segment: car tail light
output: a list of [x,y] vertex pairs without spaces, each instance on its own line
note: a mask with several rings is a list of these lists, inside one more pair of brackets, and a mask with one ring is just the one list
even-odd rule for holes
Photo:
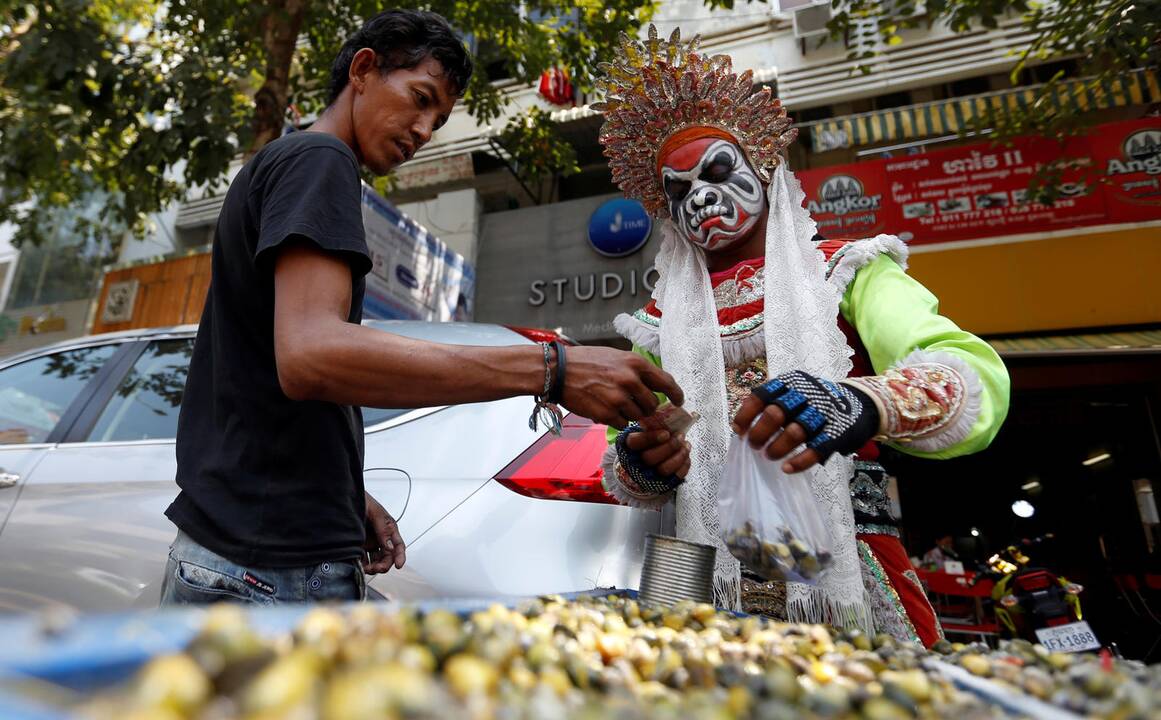
[[1082,585],[1075,583],[1070,583],[1065,586],[1065,590],[1068,594],[1073,595],[1079,595],[1084,589]]
[[505,325],[508,329],[521,335],[526,338],[535,342],[551,342],[557,340],[561,341],[567,345],[576,345],[577,343],[570,338],[562,334],[552,330],[509,325]]
[[619,504],[617,500],[605,492],[602,485],[601,459],[607,446],[606,427],[571,413],[564,418],[560,437],[548,432],[496,475],[495,479],[509,489],[524,496],[543,499]]

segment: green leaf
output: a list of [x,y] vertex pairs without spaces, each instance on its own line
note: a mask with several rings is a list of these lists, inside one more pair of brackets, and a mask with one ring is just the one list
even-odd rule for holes
[[[239,150],[252,150],[281,131],[282,113],[256,119],[253,96],[263,84],[307,115],[324,109],[330,66],[345,38],[384,6],[377,0],[340,0],[300,3],[300,15],[289,14],[284,0],[55,0],[45,3],[0,3],[0,27],[20,29],[0,39],[0,217],[17,223],[17,237],[34,241],[46,235],[36,223],[72,204],[98,196],[107,215],[129,229],[142,227],[146,215],[183,196],[183,187],[168,179],[179,167],[188,185],[218,183]],[[566,68],[579,89],[590,90],[597,61],[609,57],[621,31],[633,34],[654,13],[654,0],[611,0],[575,2],[533,0],[523,3],[500,0],[431,0],[424,5],[448,18],[455,29],[491,54],[486,59],[511,70],[517,80],[533,81],[548,67]],[[522,131],[530,143],[517,149],[520,169],[530,178],[575,172],[576,154],[556,137],[552,121],[538,116]],[[488,80],[480,62],[462,102],[485,127],[507,114],[508,97]],[[306,42],[297,45],[293,32],[263,36],[262,27],[289,27],[297,21]],[[709,8],[729,8],[734,0],[704,0]],[[31,200],[36,211],[22,211]]]

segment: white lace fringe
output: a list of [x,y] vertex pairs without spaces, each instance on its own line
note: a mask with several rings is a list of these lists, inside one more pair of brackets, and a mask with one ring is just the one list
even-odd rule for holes
[[787,608],[787,618],[789,622],[804,623],[824,623],[839,628],[856,628],[872,635],[876,629],[873,613],[868,603],[842,603],[824,597],[820,592],[808,592],[801,593],[788,593]]
[[741,610],[741,583],[740,576],[736,578],[730,578],[715,576],[713,584],[714,603],[716,607]]
[[939,451],[953,446],[964,440],[970,433],[979,417],[982,401],[982,384],[978,374],[963,358],[945,351],[932,351],[921,349],[916,349],[895,364],[897,368],[922,363],[937,363],[945,365],[956,371],[964,381],[964,390],[963,407],[954,421],[934,435],[912,441],[909,445],[913,449],[925,452]]

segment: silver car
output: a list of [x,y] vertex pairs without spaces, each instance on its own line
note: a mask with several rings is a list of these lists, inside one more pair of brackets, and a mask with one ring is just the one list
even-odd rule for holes
[[[178,414],[196,327],[185,327],[89,336],[0,361],[0,611],[31,612],[62,606],[83,611],[111,611],[157,605],[162,570],[176,529],[162,513],[176,494],[174,445]],[[365,408],[367,488],[398,520],[409,553],[405,568],[372,578],[371,592],[406,601],[437,597],[500,597],[638,585],[645,534],[660,531],[661,513],[616,505],[600,488],[599,458],[605,446],[604,427],[570,414],[561,437],[528,429],[529,397],[502,401],[414,410]],[[533,333],[492,325],[375,321],[366,323],[392,333],[453,344],[508,345],[532,342]]]

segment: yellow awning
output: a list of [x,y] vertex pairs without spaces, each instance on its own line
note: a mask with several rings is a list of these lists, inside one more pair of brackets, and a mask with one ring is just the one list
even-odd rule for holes
[[1083,355],[1110,353],[1161,353],[1161,330],[1142,330],[1136,331],[1047,336],[1001,338],[986,340],[1001,356],[1008,357]]
[[[815,152],[958,133],[989,110],[1013,109],[1030,106],[1036,101],[1040,86],[1030,86],[994,93],[950,99],[929,103],[803,123],[798,127],[810,129],[812,147]],[[1132,72],[1094,88],[1087,87],[1088,81],[1076,80],[1062,83],[1056,94],[1045,99],[1056,109],[1070,104],[1081,110],[1098,109],[1161,102],[1161,87],[1156,69],[1143,69]]]

